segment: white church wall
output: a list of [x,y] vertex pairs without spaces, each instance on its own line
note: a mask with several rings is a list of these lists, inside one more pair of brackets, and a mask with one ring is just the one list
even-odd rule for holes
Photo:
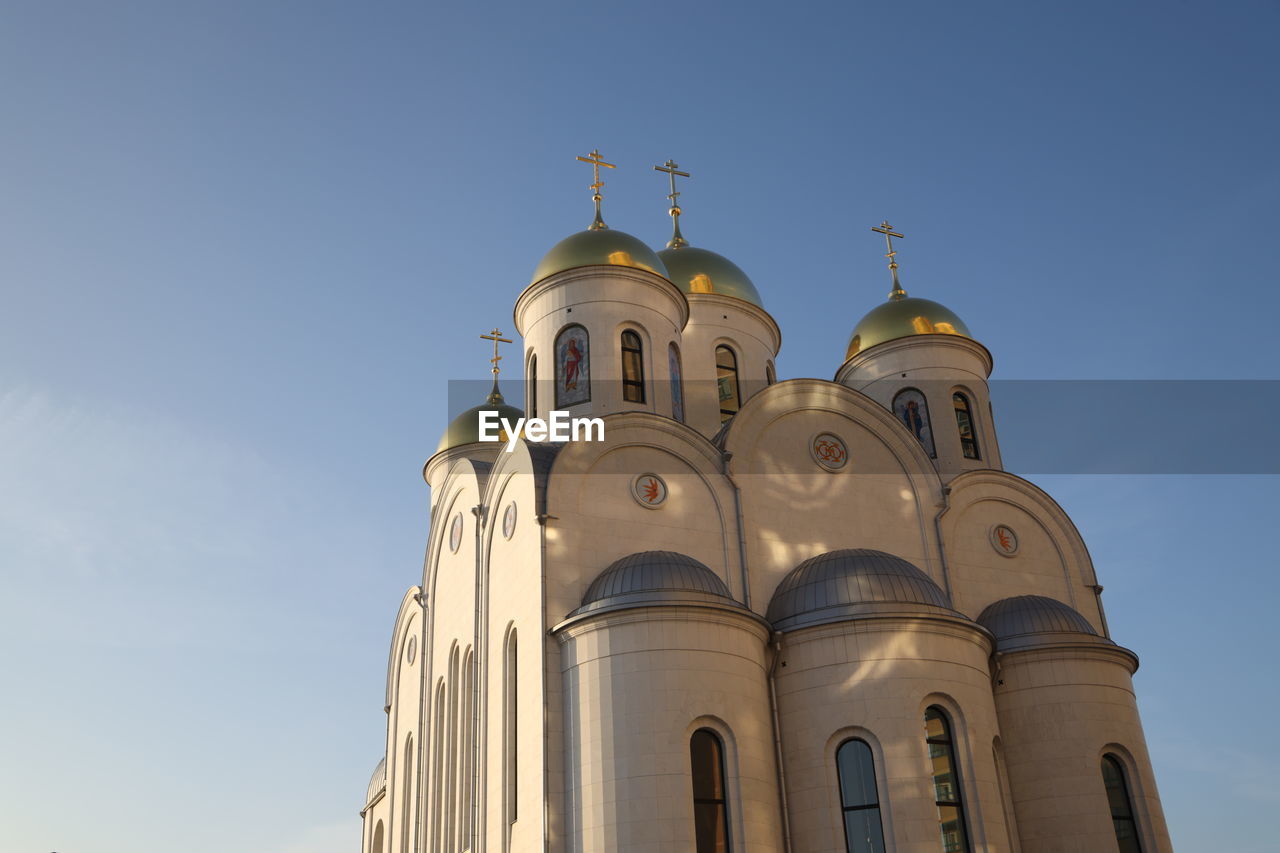
[[857,731],[872,744],[882,788],[879,792],[887,849],[900,853],[938,853],[940,832],[923,717],[929,705],[940,705],[950,716],[956,743],[966,815],[974,850],[1003,853],[1010,849],[991,744],[998,731],[988,668],[989,640],[983,632],[958,620],[885,618],[854,620],[786,633],[776,681],[794,849],[814,853],[843,853],[845,843],[834,751],[850,731]]
[[1117,648],[1073,646],[1022,651],[1000,655],[996,699],[1012,799],[1025,853],[1074,853],[1115,849],[1115,836],[1101,771],[1101,759],[1106,752],[1120,755],[1126,765],[1127,780],[1141,835],[1142,849],[1151,853],[1171,853],[1172,849],[1161,808],[1132,685],[1131,672],[1137,661]]
[[683,351],[687,423],[707,436],[713,436],[721,427],[720,403],[717,391],[716,347],[722,343],[730,347],[737,356],[741,403],[745,402],[768,385],[768,368],[780,349],[781,337],[776,323],[764,310],[739,299],[711,293],[694,293],[687,296],[690,309],[689,321],[683,332]]
[[689,739],[700,726],[716,731],[724,742],[732,850],[775,853],[782,848],[764,654],[767,629],[748,614],[684,605],[627,609],[593,616],[557,631],[564,644],[563,672],[566,707],[565,730],[569,799],[565,850],[584,853],[606,850],[692,850],[694,825]]

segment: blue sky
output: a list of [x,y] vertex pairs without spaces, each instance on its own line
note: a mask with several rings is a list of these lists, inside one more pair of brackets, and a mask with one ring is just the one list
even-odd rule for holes
[[[906,233],[898,255],[907,290],[949,304],[994,353],[1000,379],[1274,379],[1280,128],[1275,42],[1280,15],[1273,3],[466,4],[289,2],[57,2],[0,3],[0,295],[0,648],[4,648],[0,735],[0,849],[19,851],[354,852],[363,787],[383,748],[382,682],[391,621],[403,590],[420,576],[429,500],[420,472],[446,422],[446,382],[486,376],[485,329],[510,326],[512,304],[545,249],[590,221],[589,171],[572,159],[596,147],[621,168],[607,174],[606,220],[656,245],[666,240],[665,183],[650,167],[671,157],[694,173],[683,194],[685,236],[731,257],[751,274],[784,333],[779,376],[832,376],[854,323],[887,292],[881,242],[867,228],[886,218]],[[1063,504],[1090,543],[1116,639],[1143,656],[1137,686],[1170,827],[1179,850],[1271,850],[1279,791],[1257,723],[1280,699],[1274,682],[1275,476],[1036,476]],[[1123,432],[1177,429],[1176,408],[1108,427]],[[1231,412],[1203,442],[1232,441]],[[1019,413],[1001,410],[1002,429],[1016,433]]]

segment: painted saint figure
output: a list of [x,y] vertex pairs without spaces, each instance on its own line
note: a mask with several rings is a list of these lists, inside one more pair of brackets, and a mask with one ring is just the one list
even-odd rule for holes
[[562,330],[556,338],[555,349],[556,393],[556,407],[561,408],[590,400],[590,360],[589,338],[586,329],[579,325],[572,325]]
[[923,394],[918,389],[906,388],[897,394],[893,402],[893,412],[932,457],[936,457],[935,445],[932,435],[928,406]]

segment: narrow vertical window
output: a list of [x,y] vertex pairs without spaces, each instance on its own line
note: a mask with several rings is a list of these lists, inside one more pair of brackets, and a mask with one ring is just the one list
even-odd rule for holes
[[462,672],[462,693],[459,704],[461,716],[459,728],[460,737],[458,814],[456,820],[458,831],[455,848],[458,852],[471,848],[472,793],[473,786],[475,690],[474,685],[474,655],[468,646],[463,659]]
[[914,388],[905,388],[894,397],[892,409],[896,417],[901,421],[932,457],[936,457],[936,453],[927,402],[922,392]]
[[556,409],[590,401],[590,369],[589,338],[586,329],[579,325],[570,325],[557,334],[554,350],[555,402]]
[[771,361],[766,364],[766,379],[767,385],[771,385],[777,383],[775,365]]
[[721,740],[713,731],[701,729],[693,734],[690,744],[695,822],[696,853],[727,853],[730,849],[724,766],[723,747]]
[[528,388],[526,396],[526,406],[529,418],[537,417],[537,354],[530,356],[528,374]]
[[964,457],[976,460],[981,458],[979,451],[971,409],[968,398],[963,394],[956,392],[952,397],[960,440]]
[[721,345],[716,347],[715,353],[716,357],[717,379],[720,414],[720,419],[722,423],[731,418],[739,410],[741,403],[739,387],[737,359],[734,353],[729,347]]
[[836,758],[847,853],[885,853],[884,840],[875,774],[874,759],[869,745],[861,739],[852,739],[844,742],[837,751]]
[[925,714],[926,740],[931,763],[936,805],[940,827],[941,847],[943,853],[967,853],[971,850],[968,839],[962,799],[960,774],[955,758],[950,721],[943,711],[935,706],[928,709]]
[[645,395],[642,344],[639,335],[631,330],[625,330],[621,336],[622,375],[623,395],[625,401],[638,403],[645,403]]
[[669,345],[669,370],[671,385],[672,409],[672,415],[674,419],[684,423],[684,410],[681,361],[679,351],[675,343]]
[[1123,767],[1114,755],[1108,754],[1103,757],[1101,766],[1115,834],[1120,853],[1141,853],[1137,823],[1135,817]]
[[370,849],[370,853],[385,853],[384,848],[384,828],[383,823],[380,819],[376,825]]
[[504,738],[505,808],[506,824],[513,824],[518,816],[518,735],[517,716],[518,712],[517,699],[517,631],[513,628],[508,636],[504,664]]
[[445,770],[443,757],[445,752],[446,724],[445,710],[446,694],[444,681],[442,677],[438,682],[435,694],[434,709],[433,756],[431,789],[432,804],[430,825],[432,853],[441,853],[441,818],[444,801],[442,792]]
[[403,764],[404,769],[401,776],[402,792],[401,843],[401,853],[407,853],[410,849],[410,834],[412,826],[410,812],[413,801],[413,736],[409,735],[405,746]]

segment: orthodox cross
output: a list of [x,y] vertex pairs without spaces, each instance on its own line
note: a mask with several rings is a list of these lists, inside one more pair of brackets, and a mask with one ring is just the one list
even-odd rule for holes
[[612,169],[617,166],[606,162],[602,159],[599,150],[595,149],[587,156],[576,156],[577,160],[586,163],[590,163],[593,167],[593,183],[589,186],[593,193],[593,201],[595,205],[595,218],[589,230],[599,230],[607,228],[601,217],[601,207],[602,197],[599,190],[605,185],[600,176],[600,166]]
[[906,292],[901,286],[898,276],[898,265],[896,261],[896,252],[893,247],[892,238],[896,237],[902,239],[904,235],[893,230],[886,219],[878,226],[873,226],[870,230],[885,235],[887,250],[886,256],[889,260],[889,268],[891,272],[893,281],[893,288],[890,294],[890,299],[900,299],[906,297]]
[[492,372],[496,380],[500,370],[499,363],[502,359],[499,353],[499,343],[512,343],[512,340],[503,337],[499,329],[495,328],[488,334],[484,334],[480,336],[483,339],[489,340],[493,342],[493,346],[494,354],[491,360],[492,366]]
[[652,167],[657,171],[669,174],[671,192],[668,196],[671,202],[670,214],[673,220],[673,238],[667,243],[667,248],[680,248],[689,244],[682,236],[679,227],[679,217],[682,212],[677,200],[680,194],[676,189],[676,176],[691,177],[690,173],[678,170],[678,164],[674,161],[669,159],[664,165]]

